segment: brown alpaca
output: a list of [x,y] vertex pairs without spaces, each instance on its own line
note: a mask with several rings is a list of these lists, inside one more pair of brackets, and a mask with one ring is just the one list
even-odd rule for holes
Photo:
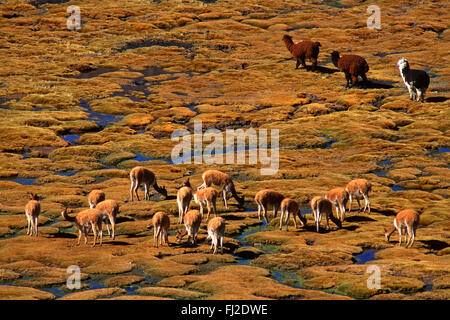
[[213,253],[214,255],[217,251],[218,243],[220,238],[220,240],[221,254],[223,251],[223,239],[225,228],[225,220],[221,217],[213,217],[209,222],[207,228],[208,235],[207,239],[211,238],[212,242],[211,247],[211,249],[214,249]]
[[25,207],[25,212],[27,219],[27,235],[33,236],[38,236],[38,217],[40,213],[40,205],[39,200],[37,195],[32,193],[29,193],[31,200],[29,200]]
[[188,177],[183,183],[181,188],[178,189],[177,194],[177,200],[179,215],[179,223],[183,223],[183,218],[187,211],[189,210],[189,206],[193,196],[193,190],[190,184],[189,179]]
[[349,197],[347,191],[343,188],[336,188],[327,192],[324,198],[328,200],[335,206],[337,217],[341,219],[340,220],[342,223],[344,221],[345,217],[346,208],[345,208]]
[[305,68],[307,68],[305,63],[305,59],[309,59],[312,64],[312,71],[316,70],[317,63],[317,59],[320,51],[319,47],[321,46],[320,42],[314,42],[309,40],[305,40],[295,44],[294,43],[291,36],[285,34],[282,39],[286,47],[290,52],[295,59],[297,60],[295,69],[299,69],[298,68],[300,64]]
[[[97,204],[95,208],[99,210],[103,215],[103,219],[107,227],[108,233],[108,234],[114,241],[115,237],[115,231],[116,217],[119,212],[119,205],[116,200],[109,199],[101,202]],[[112,227],[112,233],[110,232],[109,225],[113,226]]]
[[328,200],[321,196],[317,196],[312,198],[310,202],[311,207],[315,221],[316,227],[316,231],[319,232],[321,220],[324,213],[326,217],[326,229],[329,230],[329,218],[340,228],[342,227],[341,221],[333,216],[332,209],[332,203]]
[[243,206],[244,202],[244,197],[239,197],[235,189],[234,184],[230,176],[227,174],[217,170],[206,170],[202,175],[203,184],[197,188],[198,190],[202,189],[206,187],[210,187],[211,185],[215,185],[222,188],[222,192],[224,204],[228,210],[227,199],[227,192],[231,192],[232,196],[237,200],[240,206]]
[[166,198],[167,196],[167,190],[163,187],[159,187],[157,183],[156,178],[153,172],[141,166],[138,166],[133,168],[130,172],[130,176],[131,186],[130,191],[131,201],[134,200],[133,196],[133,192],[135,193],[138,200],[139,201],[138,193],[138,189],[141,184],[144,184],[145,190],[145,200],[150,200],[150,187],[153,186],[155,190]]
[[276,191],[270,189],[266,189],[258,192],[255,196],[255,201],[258,207],[258,219],[261,220],[261,211],[263,211],[263,215],[265,220],[268,225],[269,223],[267,212],[269,205],[273,206],[273,213],[274,211],[273,217],[275,218],[279,209],[280,209],[281,203],[284,198],[282,194]]
[[170,226],[170,221],[169,217],[166,212],[162,212],[161,211],[154,214],[152,220],[154,228],[154,247],[158,247],[158,238],[161,246],[163,241],[169,245],[168,238],[168,230]]
[[69,221],[74,223],[79,233],[77,245],[81,244],[80,243],[81,237],[83,234],[85,239],[85,244],[87,244],[87,236],[89,231],[89,227],[91,226],[94,234],[94,239],[92,247],[95,247],[97,239],[97,235],[100,234],[100,247],[102,244],[102,226],[103,214],[97,209],[87,209],[80,212],[75,217],[71,217],[68,215],[67,208],[64,208],[61,214],[65,220]]
[[201,189],[193,193],[193,195],[195,203],[199,204],[201,213],[203,216],[203,209],[206,204],[208,211],[208,213],[206,221],[208,221],[210,216],[211,208],[212,207],[215,216],[217,215],[216,206],[216,201],[218,194],[218,192],[212,187],[207,187],[203,189]]
[[280,231],[282,228],[283,218],[286,214],[286,217],[284,222],[286,225],[286,231],[288,231],[289,219],[291,213],[294,221],[295,228],[297,228],[296,217],[296,215],[299,219],[302,226],[305,226],[306,222],[306,218],[305,217],[301,215],[298,202],[290,198],[284,198],[282,201],[280,206],[281,210],[280,227],[279,226]]
[[91,209],[95,208],[98,203],[105,200],[105,193],[101,190],[93,190],[89,193],[88,198],[88,202]]
[[360,198],[363,197],[365,201],[364,212],[368,209],[369,215],[371,210],[370,206],[369,193],[372,187],[371,183],[365,179],[354,179],[348,183],[345,189],[348,193],[349,197],[349,212],[352,208],[352,198],[355,197],[358,203],[359,211],[361,211]]
[[335,66],[341,71],[344,72],[347,81],[346,88],[356,85],[359,75],[363,79],[365,86],[367,83],[367,79],[366,74],[369,70],[369,67],[365,59],[357,55],[345,55],[341,57],[339,56],[339,52],[333,51],[331,55],[332,61]]
[[184,217],[184,220],[185,230],[179,231],[177,232],[176,237],[176,238],[179,243],[187,233],[188,237],[187,243],[188,242],[189,243],[192,236],[192,240],[193,244],[195,244],[197,239],[198,232],[202,220],[202,216],[199,210],[189,210]]
[[388,230],[385,230],[384,236],[388,242],[391,235],[396,229],[399,234],[399,246],[401,246],[403,231],[405,228],[407,232],[405,235],[405,242],[408,235],[409,237],[406,243],[406,247],[410,246],[410,247],[414,244],[416,230],[418,226],[420,218],[420,214],[413,210],[409,209],[406,209],[399,212],[394,219],[393,224]]

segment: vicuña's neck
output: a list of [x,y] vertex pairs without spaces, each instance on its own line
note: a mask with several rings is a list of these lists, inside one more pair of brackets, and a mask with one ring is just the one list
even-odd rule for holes
[[385,235],[390,236],[396,229],[394,225],[392,225],[385,233]]

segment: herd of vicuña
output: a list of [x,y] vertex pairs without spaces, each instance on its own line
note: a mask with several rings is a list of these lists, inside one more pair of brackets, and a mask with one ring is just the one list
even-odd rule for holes
[[[195,245],[203,218],[204,207],[207,207],[208,213],[206,218],[208,235],[207,239],[211,239],[211,250],[216,253],[219,245],[223,250],[223,240],[226,223],[225,218],[217,216],[216,201],[219,193],[212,185],[222,188],[224,206],[228,208],[229,193],[237,200],[239,208],[244,206],[244,197],[239,196],[229,174],[216,170],[206,170],[202,176],[203,183],[194,191],[191,186],[189,178],[185,179],[177,191],[178,217],[179,224],[184,224],[184,229],[177,231],[176,238],[179,243],[187,234],[187,242]],[[326,230],[330,230],[329,219],[339,228],[342,228],[346,211],[351,211],[353,199],[357,200],[359,211],[371,212],[369,193],[373,187],[367,179],[353,179],[344,187],[338,187],[330,190],[323,195],[315,196],[310,200],[310,204],[316,232],[320,232],[320,225],[323,215],[326,219]],[[105,223],[110,237],[114,240],[115,236],[116,217],[119,212],[119,205],[117,201],[112,199],[106,199],[105,194],[102,190],[92,190],[88,196],[89,209],[82,210],[75,216],[70,216],[68,207],[64,207],[61,214],[64,219],[71,222],[78,232],[78,246],[83,235],[87,245],[88,232],[92,230],[94,237],[92,247],[96,245],[99,236],[101,246],[103,238],[102,224]],[[263,218],[265,223],[269,225],[268,210],[270,206],[273,211],[273,218],[277,217],[277,212],[281,211],[279,230],[285,223],[287,232],[291,215],[297,230],[297,217],[302,227],[306,226],[307,220],[305,215],[301,213],[299,202],[271,189],[263,189],[256,193],[254,198],[257,208],[257,215],[260,222]],[[158,186],[155,174],[149,169],[142,167],[134,167],[130,173],[130,200],[134,201],[134,194],[139,201],[138,187],[144,183],[145,200],[150,200],[150,185],[165,198],[168,197],[166,189]],[[399,244],[401,244],[404,229],[409,237],[406,246],[412,246],[420,215],[414,210],[407,209],[399,212],[393,222],[393,226],[384,233],[387,241],[392,233],[397,230],[400,236]],[[159,211],[154,214],[152,218],[155,248],[164,243],[168,244],[168,232],[170,225],[169,215],[165,212]],[[30,193],[31,199],[26,205],[25,210],[28,222],[27,235],[38,236],[38,217],[41,209],[38,196]],[[190,209],[192,198],[201,210]],[[360,199],[364,199],[364,208],[361,207]],[[215,216],[209,221],[211,210]],[[335,207],[336,217],[332,214]]]

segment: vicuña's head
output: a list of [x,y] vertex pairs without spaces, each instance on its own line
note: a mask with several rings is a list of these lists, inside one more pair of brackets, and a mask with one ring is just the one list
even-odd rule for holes
[[164,198],[167,198],[168,195],[167,190],[164,186],[162,186],[159,191],[161,195],[163,195]]
[[244,195],[241,195],[243,196],[239,198],[238,202],[241,207],[243,207],[245,202]]
[[384,235],[387,242],[389,242],[390,236],[392,234],[385,229],[384,230]]
[[305,226],[307,222],[307,219],[305,215],[302,215],[299,211],[298,213],[298,217],[303,227],[304,226]]
[[39,196],[36,194],[29,192],[28,195],[30,198],[30,200],[34,200],[38,201],[39,200]]
[[191,187],[191,186],[190,182],[189,177],[185,179],[181,184],[176,187],[176,189],[179,189],[183,187]]
[[179,244],[180,243],[182,239],[187,233],[188,232],[184,229],[182,230],[178,230],[176,233],[176,240]]
[[400,70],[407,69],[409,69],[409,64],[407,60],[403,57],[397,62],[397,66],[398,66]]
[[189,177],[187,178],[183,181],[182,186],[192,187],[191,186],[190,181]]

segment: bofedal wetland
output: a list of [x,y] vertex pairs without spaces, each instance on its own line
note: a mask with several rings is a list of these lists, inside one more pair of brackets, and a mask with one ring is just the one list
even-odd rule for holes
[[[0,233],[0,299],[141,299],[237,300],[284,299],[330,300],[363,299],[415,300],[450,299],[450,190],[450,54],[449,6],[441,1],[381,0],[371,4],[357,0],[325,1],[218,0],[138,1],[5,1],[0,4]],[[229,131],[246,135],[240,144],[229,146]],[[174,150],[181,152],[177,161]]]

